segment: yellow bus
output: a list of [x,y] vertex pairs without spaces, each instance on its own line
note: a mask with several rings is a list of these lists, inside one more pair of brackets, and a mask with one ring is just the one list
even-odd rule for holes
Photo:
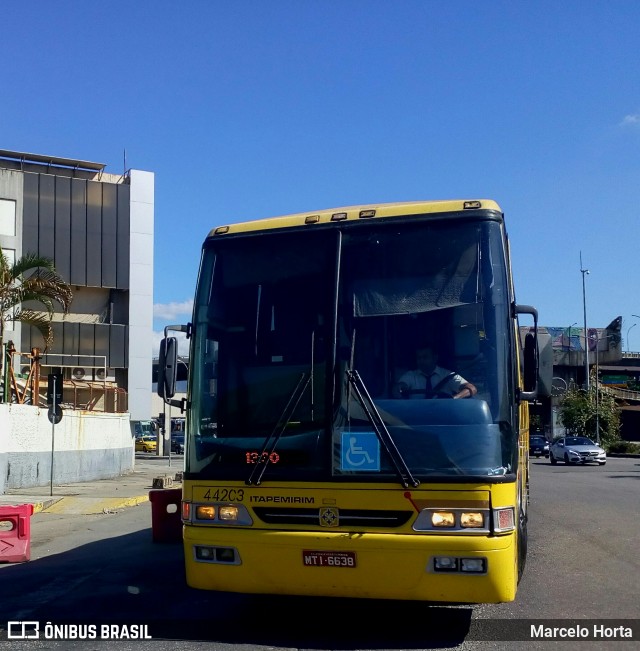
[[[364,205],[303,213],[221,226],[212,230],[204,242],[191,324],[166,327],[160,350],[159,394],[170,404],[182,406],[186,419],[182,512],[187,585],[198,589],[252,593],[413,600],[464,603],[513,601],[526,559],[528,484],[528,401],[536,397],[538,370],[536,309],[516,304],[503,213],[496,202],[482,199]],[[404,395],[397,390],[399,378],[414,364],[415,349],[425,340],[436,347],[439,367],[452,370],[475,387],[472,398],[447,399],[438,395]],[[187,398],[174,400],[177,345],[172,331],[185,331],[191,343]],[[533,319],[532,335],[520,341],[518,315]]]

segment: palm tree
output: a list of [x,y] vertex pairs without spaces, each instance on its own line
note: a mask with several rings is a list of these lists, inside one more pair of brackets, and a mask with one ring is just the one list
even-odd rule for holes
[[[25,254],[12,265],[4,255],[0,246],[0,378],[3,377],[2,372],[4,361],[4,336],[5,326],[8,321],[17,321],[36,328],[42,334],[45,344],[44,353],[53,341],[53,330],[51,324],[54,311],[54,301],[61,306],[64,314],[68,313],[73,296],[71,288],[57,272],[51,259],[32,253]],[[22,304],[29,301],[39,303],[45,308],[45,312],[22,308]]]

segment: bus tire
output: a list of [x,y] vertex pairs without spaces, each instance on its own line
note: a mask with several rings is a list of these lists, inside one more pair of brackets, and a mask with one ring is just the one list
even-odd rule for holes
[[518,523],[517,552],[518,567],[517,570],[517,579],[519,584],[524,572],[526,562],[528,547],[527,515],[521,507],[519,508]]
[[[524,572],[526,561],[528,545],[527,522],[528,518],[529,482],[528,463],[525,469],[524,490],[521,483],[518,484],[517,499],[517,536],[516,543],[517,565],[517,583],[519,584]],[[523,496],[523,490],[527,492]]]

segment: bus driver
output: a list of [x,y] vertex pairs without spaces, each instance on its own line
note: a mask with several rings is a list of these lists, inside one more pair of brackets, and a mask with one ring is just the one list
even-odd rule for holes
[[456,399],[472,397],[477,394],[477,388],[460,375],[437,365],[437,355],[432,345],[428,344],[418,348],[416,352],[416,369],[408,371],[401,376],[394,391],[395,397],[408,398],[424,398],[447,397]]

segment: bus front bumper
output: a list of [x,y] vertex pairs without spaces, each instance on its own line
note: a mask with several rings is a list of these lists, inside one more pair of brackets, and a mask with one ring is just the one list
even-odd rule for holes
[[512,601],[515,597],[517,581],[516,533],[490,537],[475,536],[357,533],[278,532],[186,526],[184,530],[184,547],[187,584],[199,589],[247,593],[413,600],[456,603],[494,603]]

